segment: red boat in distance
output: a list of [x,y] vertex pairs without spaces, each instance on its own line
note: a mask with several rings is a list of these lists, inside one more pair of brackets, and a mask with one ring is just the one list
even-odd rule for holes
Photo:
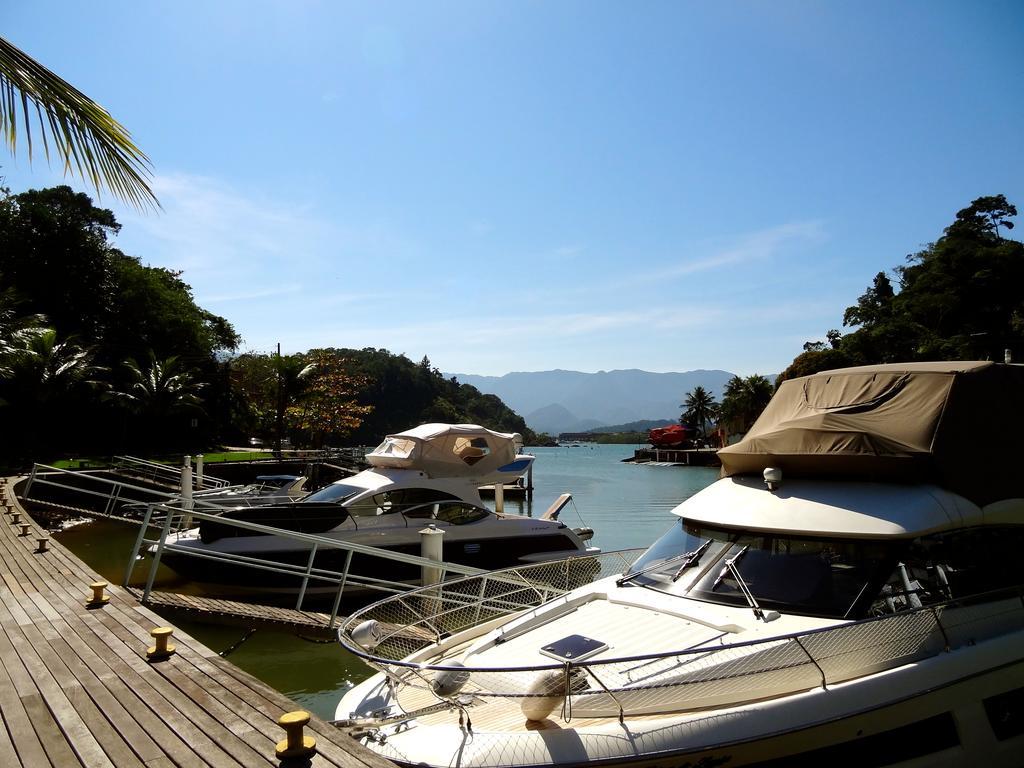
[[666,427],[650,429],[648,438],[650,443],[656,447],[680,447],[690,442],[694,431],[683,425],[671,425]]

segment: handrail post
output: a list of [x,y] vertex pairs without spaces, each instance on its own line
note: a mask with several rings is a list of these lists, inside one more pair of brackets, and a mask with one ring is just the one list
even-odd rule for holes
[[149,598],[162,554],[170,529],[173,516],[173,510],[169,507],[165,507],[167,512],[161,534],[149,573],[141,602],[145,603]]
[[486,589],[489,579],[489,575],[485,575],[481,577],[480,589],[478,595],[475,609],[474,624],[479,623],[484,597],[486,593]]
[[114,486],[108,499],[104,514],[108,515],[112,515],[117,500],[119,500],[121,490],[123,486],[119,484]]
[[944,651],[949,652],[951,647],[950,645],[948,636],[935,606],[931,606],[931,610],[934,619],[942,635],[944,643]]
[[301,610],[308,584],[318,546],[315,542],[311,549],[301,587],[297,598],[295,611]]
[[35,479],[38,466],[38,463],[33,463],[33,466],[25,487],[23,493],[24,498],[28,498],[30,494],[32,485]]
[[827,682],[825,673],[819,664],[809,652],[797,636],[794,636],[793,639],[819,672],[821,676],[823,689],[827,690]]
[[333,604],[328,626],[329,629],[333,628],[340,607],[340,603],[344,588],[346,584],[350,569],[351,562],[354,554],[350,549],[347,554],[345,564],[337,593]]
[[125,577],[123,583],[123,587],[128,587],[130,582],[131,576],[138,558],[144,538],[145,534],[148,529],[152,514],[154,503],[149,503],[147,507],[136,541],[126,568]]

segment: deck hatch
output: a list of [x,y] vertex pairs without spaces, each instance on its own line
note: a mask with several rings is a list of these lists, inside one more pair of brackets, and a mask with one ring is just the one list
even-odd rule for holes
[[608,649],[608,645],[601,641],[578,634],[574,634],[560,639],[542,647],[540,653],[560,661],[569,662],[578,662],[591,657],[603,651]]

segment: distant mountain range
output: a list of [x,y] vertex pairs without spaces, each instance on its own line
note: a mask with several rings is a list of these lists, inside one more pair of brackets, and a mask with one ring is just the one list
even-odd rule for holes
[[471,384],[484,393],[495,394],[510,407],[523,416],[531,429],[555,435],[561,432],[582,432],[600,427],[644,420],[678,420],[685,395],[699,385],[711,392],[716,399],[720,399],[725,385],[735,374],[721,370],[700,370],[672,373],[656,373],[633,369],[591,373],[561,370],[534,372],[513,372],[500,377],[445,373],[446,377],[455,376],[460,383]]

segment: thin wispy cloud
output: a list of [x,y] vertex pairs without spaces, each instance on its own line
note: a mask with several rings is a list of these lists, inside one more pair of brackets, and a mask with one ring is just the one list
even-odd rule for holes
[[448,344],[464,350],[495,347],[508,348],[511,333],[521,344],[539,340],[580,340],[611,332],[658,329],[662,330],[705,327],[718,319],[719,311],[710,307],[694,307],[698,311],[670,316],[657,310],[636,311],[555,313],[523,319],[498,316],[475,315],[472,322],[457,318],[409,322],[387,326],[375,325],[351,325],[311,329],[305,336],[308,345],[324,345],[331,339],[346,338],[348,344],[359,345],[372,338],[375,346],[383,345],[391,349],[425,348],[435,345],[438,338],[444,338]]
[[[629,295],[629,290],[651,285],[667,288],[681,279],[699,274],[728,273],[736,267],[770,262],[805,250],[828,240],[823,222],[810,220],[787,223],[747,233],[717,238],[713,241],[686,246],[684,250],[697,255],[674,263],[666,263],[665,259],[655,260],[640,253],[630,255],[626,258],[609,258],[609,254],[599,253],[594,256],[595,262],[614,263],[612,267],[581,272],[570,281],[562,281],[556,284],[539,282],[522,301],[534,306],[542,306],[553,300],[568,302]],[[561,252],[566,261],[585,251],[582,246],[562,246],[549,252],[550,258]],[[656,265],[648,268],[644,266],[649,260]]]
[[577,244],[570,245],[564,245],[553,249],[550,253],[551,256],[561,259],[571,259],[584,252],[584,246]]
[[[262,199],[253,194],[247,194],[210,177],[181,174],[155,176],[152,185],[165,210],[159,215],[140,215],[131,211],[123,211],[118,217],[125,222],[124,235],[140,231],[148,236],[148,252],[155,245],[159,251],[155,256],[162,265],[184,270],[192,276],[206,272],[225,274],[234,271],[241,280],[264,267],[286,267],[295,256],[316,246],[325,234],[326,227],[305,208],[279,200]],[[155,254],[143,253],[144,259],[152,259]]]
[[203,295],[197,296],[197,301],[201,303],[206,302],[215,303],[234,302],[280,296],[297,293],[302,290],[302,285],[297,283],[244,292]]
[[793,222],[737,236],[732,242],[715,248],[710,254],[683,261],[677,264],[634,276],[634,282],[657,282],[725,268],[767,260],[779,256],[789,250],[801,249],[824,242],[825,236],[823,222],[813,221]]

